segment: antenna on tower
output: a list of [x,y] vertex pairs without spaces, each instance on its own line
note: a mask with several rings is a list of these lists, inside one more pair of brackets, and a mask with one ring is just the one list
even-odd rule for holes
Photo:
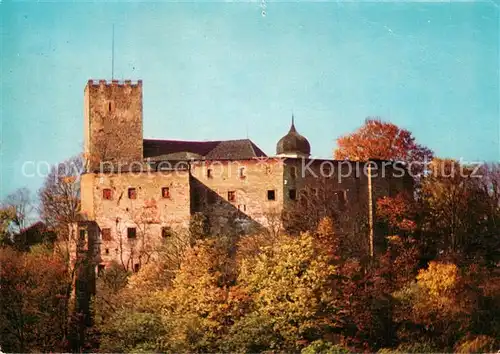
[[112,69],[111,67],[112,72],[112,76],[111,77],[113,81],[114,77],[114,36],[115,38],[114,29],[114,23],[112,26],[112,64],[111,62]]

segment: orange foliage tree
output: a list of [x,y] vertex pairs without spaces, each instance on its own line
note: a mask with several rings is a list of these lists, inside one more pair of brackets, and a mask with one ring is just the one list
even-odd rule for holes
[[22,253],[9,248],[0,248],[0,334],[0,344],[3,350],[10,352],[34,352],[65,351],[67,334],[67,309],[69,298],[66,293],[67,269],[64,260],[49,251],[41,246],[37,246],[27,253]]
[[337,148],[334,152],[334,158],[339,159],[346,159],[364,161],[371,159],[377,159],[395,161],[401,161],[408,164],[412,162],[421,162],[412,166],[412,172],[418,173],[422,172],[423,167],[423,163],[432,161],[433,152],[425,146],[417,143],[412,133],[389,122],[385,122],[378,118],[367,118],[363,126],[362,126],[354,132],[343,136],[337,139]]

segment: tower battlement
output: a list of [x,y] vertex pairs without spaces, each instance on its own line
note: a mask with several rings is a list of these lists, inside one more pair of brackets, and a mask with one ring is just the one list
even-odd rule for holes
[[99,163],[109,161],[130,163],[143,160],[142,94],[142,80],[97,80],[89,79],[84,91],[84,122],[85,154],[91,158],[91,170],[99,168]]
[[99,80],[89,79],[87,85],[88,86],[133,86],[142,87],[142,80]]

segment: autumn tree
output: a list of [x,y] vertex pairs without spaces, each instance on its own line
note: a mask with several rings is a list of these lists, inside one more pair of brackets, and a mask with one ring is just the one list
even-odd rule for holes
[[454,160],[434,159],[430,166],[430,173],[422,182],[422,203],[424,223],[423,228],[427,236],[439,240],[438,251],[461,253],[466,258],[475,258],[477,251],[484,251],[485,242],[497,240],[499,229],[494,220],[498,218],[498,207],[491,209],[495,202],[495,198],[482,183],[481,177],[474,173],[474,169],[460,164]]
[[396,293],[396,297],[401,301],[402,306],[399,310],[397,315],[403,324],[400,334],[400,340],[407,343],[419,340],[426,341],[436,348],[450,350],[458,339],[466,333],[474,308],[468,293],[459,268],[454,264],[450,263],[430,262],[428,268],[420,270],[415,282],[409,285]]
[[252,299],[249,313],[234,324],[230,331],[230,338],[227,342],[229,350],[236,351],[254,352],[268,349],[290,351],[297,351],[314,341],[322,338],[335,330],[340,324],[337,320],[338,308],[331,285],[336,275],[336,269],[334,263],[335,256],[331,247],[325,247],[324,241],[332,236],[333,229],[326,224],[318,234],[319,238],[310,233],[303,233],[297,237],[283,236],[272,245],[263,247],[259,253],[253,257],[245,259],[241,262],[238,284]]
[[362,126],[352,133],[341,137],[337,139],[337,148],[334,152],[334,159],[346,159],[360,161],[366,161],[371,159],[375,159],[404,162],[411,167],[412,177],[419,174],[425,169],[425,164],[431,161],[433,156],[433,152],[425,146],[417,143],[415,138],[412,133],[389,122],[385,122],[378,118],[367,118]]
[[338,301],[343,304],[342,313],[342,333],[350,345],[362,350],[374,351],[382,347],[391,346],[394,342],[397,328],[393,317],[393,313],[395,304],[393,298],[392,293],[413,280],[417,272],[418,258],[419,251],[417,245],[411,240],[394,236],[389,238],[386,252],[368,265],[354,259],[347,259],[338,266],[339,279],[336,283]]
[[483,163],[478,171],[471,171],[474,175],[473,182],[478,193],[481,199],[482,213],[482,230],[477,236],[471,239],[469,245],[469,252],[473,249],[476,259],[482,259],[488,265],[496,265],[500,260],[500,168],[500,164],[496,163]]
[[11,236],[9,232],[9,227],[15,217],[15,209],[7,206],[8,207],[0,207],[0,246],[11,244],[12,240],[11,241]]
[[40,207],[40,215],[43,221],[49,226],[57,231],[61,239],[65,239],[68,237],[69,225],[77,221],[80,210],[80,175],[83,171],[83,160],[81,156],[76,156],[67,160],[52,167],[42,187],[39,191]]
[[66,334],[67,318],[65,309],[69,300],[66,291],[67,270],[64,261],[43,246],[36,246],[26,253],[21,253],[11,248],[0,248],[0,307],[0,342],[2,349],[8,352],[34,352],[67,351]]
[[231,323],[241,315],[240,299],[239,292],[230,286],[235,280],[234,267],[227,267],[231,262],[224,247],[220,247],[214,239],[200,242],[188,250],[173,282],[171,290],[164,294],[166,308],[164,322],[169,324],[170,332],[166,340],[168,349],[175,352],[184,351],[191,352],[195,351],[208,352],[218,351],[220,340],[228,329]]
[[152,352],[158,350],[157,342],[165,333],[161,319],[161,303],[154,301],[156,291],[166,287],[167,283],[161,281],[162,273],[157,264],[149,263],[137,273],[126,272],[120,264],[114,263],[100,274],[97,284],[97,292],[93,304],[95,319],[94,331],[98,333],[100,341],[100,350],[104,352],[134,352],[143,351]]
[[12,234],[18,234],[33,222],[34,214],[35,209],[31,193],[29,189],[25,188],[20,188],[15,191],[7,196],[2,203],[2,207],[10,209],[14,211],[14,217],[10,223],[9,228]]

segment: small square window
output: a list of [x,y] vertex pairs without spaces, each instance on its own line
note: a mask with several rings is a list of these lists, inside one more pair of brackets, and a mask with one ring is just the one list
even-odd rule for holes
[[132,239],[136,238],[136,228],[127,228],[127,238]]
[[212,169],[207,169],[207,178],[212,178],[213,177],[212,173]]
[[103,199],[107,200],[111,200],[112,198],[112,190],[108,188],[104,188],[106,189],[103,189]]
[[173,236],[174,234],[174,233],[171,227],[167,226],[163,227],[162,226],[161,234],[162,238],[169,238]]
[[236,201],[236,195],[235,191],[228,191],[228,201],[232,202]]
[[128,188],[128,198],[131,199],[136,199],[137,197],[137,193],[136,188]]
[[246,205],[244,204],[242,205],[238,205],[238,210],[241,211],[245,212],[246,210]]
[[79,237],[80,241],[84,241],[86,236],[86,230],[82,229],[79,232]]
[[134,272],[137,272],[135,273],[139,272],[140,268],[140,264],[136,263],[135,265],[134,263]]
[[109,253],[109,248],[106,248],[105,250],[105,254],[108,255]]
[[268,190],[267,193],[267,199],[271,201],[277,200],[276,199],[276,195],[275,190]]
[[239,177],[240,179],[244,179],[246,177],[245,174],[245,169],[244,167],[240,167],[239,170]]
[[163,187],[161,191],[162,195],[162,198],[170,198],[170,192],[169,187]]
[[297,198],[297,193],[295,189],[290,189],[289,192],[289,196],[290,200],[296,200]]
[[111,235],[111,229],[109,228],[104,228],[102,229],[101,230],[101,237],[103,241],[110,241],[112,240]]

